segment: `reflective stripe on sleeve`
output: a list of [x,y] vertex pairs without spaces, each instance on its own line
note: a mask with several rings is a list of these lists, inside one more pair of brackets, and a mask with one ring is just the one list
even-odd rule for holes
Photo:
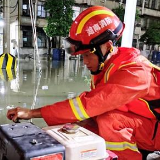
[[105,84],[108,80],[110,75],[110,72],[115,65],[116,64],[111,63],[107,70],[106,70],[104,78],[104,82]]
[[69,99],[69,101],[70,105],[74,114],[77,119],[81,121],[82,120],[90,118],[89,117],[87,113],[85,112],[84,107],[79,97],[75,97],[77,98]]
[[122,69],[121,68],[129,65],[136,64],[136,62],[132,62],[130,63],[124,64],[119,67],[118,69]]
[[106,149],[111,150],[118,151],[122,151],[128,149],[132,150],[133,151],[138,151],[137,145],[135,143],[123,142],[106,142]]

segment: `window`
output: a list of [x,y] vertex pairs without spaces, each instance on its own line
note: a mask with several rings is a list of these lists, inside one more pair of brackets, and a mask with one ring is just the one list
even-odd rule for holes
[[160,10],[160,1],[158,1],[158,10]]
[[141,28],[142,30],[146,30],[148,25],[147,21],[148,23],[148,19],[147,18],[143,18],[143,21],[141,21]]
[[39,17],[43,17],[43,18],[47,17],[47,13],[44,9],[44,2],[38,2],[37,11],[38,18]]
[[137,6],[142,6],[142,1],[141,0],[137,0]]
[[[22,26],[23,36],[23,47],[33,47],[33,42],[34,44],[33,40],[33,36],[32,27],[30,26]],[[37,26],[37,39],[38,47],[45,48],[46,48],[47,44],[47,40],[46,35],[42,28],[38,28]]]
[[[48,16],[47,12],[44,10],[44,2],[38,2],[37,7],[37,16],[40,17],[44,17],[44,18]],[[27,0],[23,0],[22,11],[23,9],[23,15],[28,16],[30,16],[30,14],[29,1]]]
[[125,4],[126,2],[126,0],[115,0],[113,1]]
[[149,8],[149,0],[145,0],[145,7],[148,8]]
[[119,2],[121,4],[126,4],[126,0],[114,0],[115,2]]
[[151,9],[156,9],[156,4],[155,0],[152,0],[151,7]]
[[22,11],[24,16],[30,16],[29,6],[29,2],[27,0],[23,0]]
[[23,30],[23,47],[32,47],[32,31],[30,30]]
[[136,48],[137,44],[137,39],[133,39],[132,46]]
[[40,33],[40,31],[36,34],[38,34],[37,37],[38,47],[44,47],[45,49],[47,40],[45,33],[41,31]]

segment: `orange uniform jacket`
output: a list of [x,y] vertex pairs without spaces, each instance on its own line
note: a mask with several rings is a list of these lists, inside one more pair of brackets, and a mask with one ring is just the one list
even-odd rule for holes
[[[139,50],[132,48],[118,48],[117,54],[113,55],[109,60],[105,62],[105,67],[103,71],[97,75],[92,76],[92,84],[91,91],[81,93],[79,96],[72,99],[68,99],[54,104],[45,106],[41,108],[41,112],[42,116],[48,125],[55,125],[65,123],[80,121],[93,117],[97,116],[109,111],[117,109],[126,112],[132,112],[145,117],[153,119],[156,119],[147,102],[153,100],[160,99],[160,86],[159,84],[160,76],[158,80],[159,70],[148,61],[145,57],[141,56]],[[159,108],[157,111],[159,112]]]

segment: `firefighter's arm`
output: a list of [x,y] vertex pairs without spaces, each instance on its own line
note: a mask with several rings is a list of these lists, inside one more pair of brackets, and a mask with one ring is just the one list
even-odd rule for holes
[[[109,79],[107,83],[101,84],[100,84],[94,89],[89,92],[84,92],[75,98],[69,99],[49,105],[45,106],[40,109],[33,111],[31,118],[32,117],[40,117],[42,116],[48,125],[54,125],[66,123],[70,123],[84,120],[104,113],[118,108],[130,102],[135,99],[140,98],[148,94],[148,91],[150,86],[151,76],[149,72],[142,66],[136,66],[138,65],[130,67],[123,68],[115,72]],[[30,111],[29,113],[29,118],[30,116]]]
[[52,125],[72,122],[81,121],[104,113],[118,108],[126,104],[135,99],[142,97],[148,93],[149,84],[150,82],[150,78],[147,72],[141,67],[134,66],[130,68],[124,68],[120,70],[115,72],[108,82],[104,84],[100,84],[94,89],[89,92],[84,92],[82,93],[78,96],[72,99],[63,101],[50,105],[45,106],[41,108],[41,112],[42,116],[48,125]]

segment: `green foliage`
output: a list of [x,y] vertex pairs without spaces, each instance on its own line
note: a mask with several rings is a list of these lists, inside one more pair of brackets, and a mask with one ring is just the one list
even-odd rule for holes
[[[111,10],[119,17],[119,19],[123,22],[124,21],[125,7],[124,9],[123,5],[118,5],[120,6],[114,9]],[[137,21],[140,19],[139,12],[136,8],[136,12],[135,19]],[[120,46],[121,42],[121,37],[116,44],[119,46]]]
[[49,17],[47,19],[48,23],[46,27],[44,29],[47,35],[47,36],[51,37],[58,36],[67,36],[69,32],[70,27],[73,20],[72,21],[73,13],[72,7],[74,4],[74,0],[47,0],[45,4],[45,10],[48,11],[49,15]]
[[87,85],[90,85],[91,83],[91,78],[87,76],[84,77],[84,83],[85,81]]
[[160,44],[160,22],[155,22],[151,24],[150,25],[148,29],[147,29],[145,33],[141,36],[140,41],[145,42],[147,44],[151,45]]
[[114,9],[111,10],[119,17],[119,19],[123,22],[124,21],[124,17],[125,11],[124,7],[122,5],[118,5],[120,6]]
[[[120,6],[114,9],[111,10],[119,17],[119,19],[123,22],[124,21],[125,7],[124,9],[123,5],[118,5]],[[136,8],[136,12],[135,19],[137,21],[140,19],[139,12]]]
[[139,10],[136,9],[136,11],[135,20],[138,21],[140,20],[140,15]]

